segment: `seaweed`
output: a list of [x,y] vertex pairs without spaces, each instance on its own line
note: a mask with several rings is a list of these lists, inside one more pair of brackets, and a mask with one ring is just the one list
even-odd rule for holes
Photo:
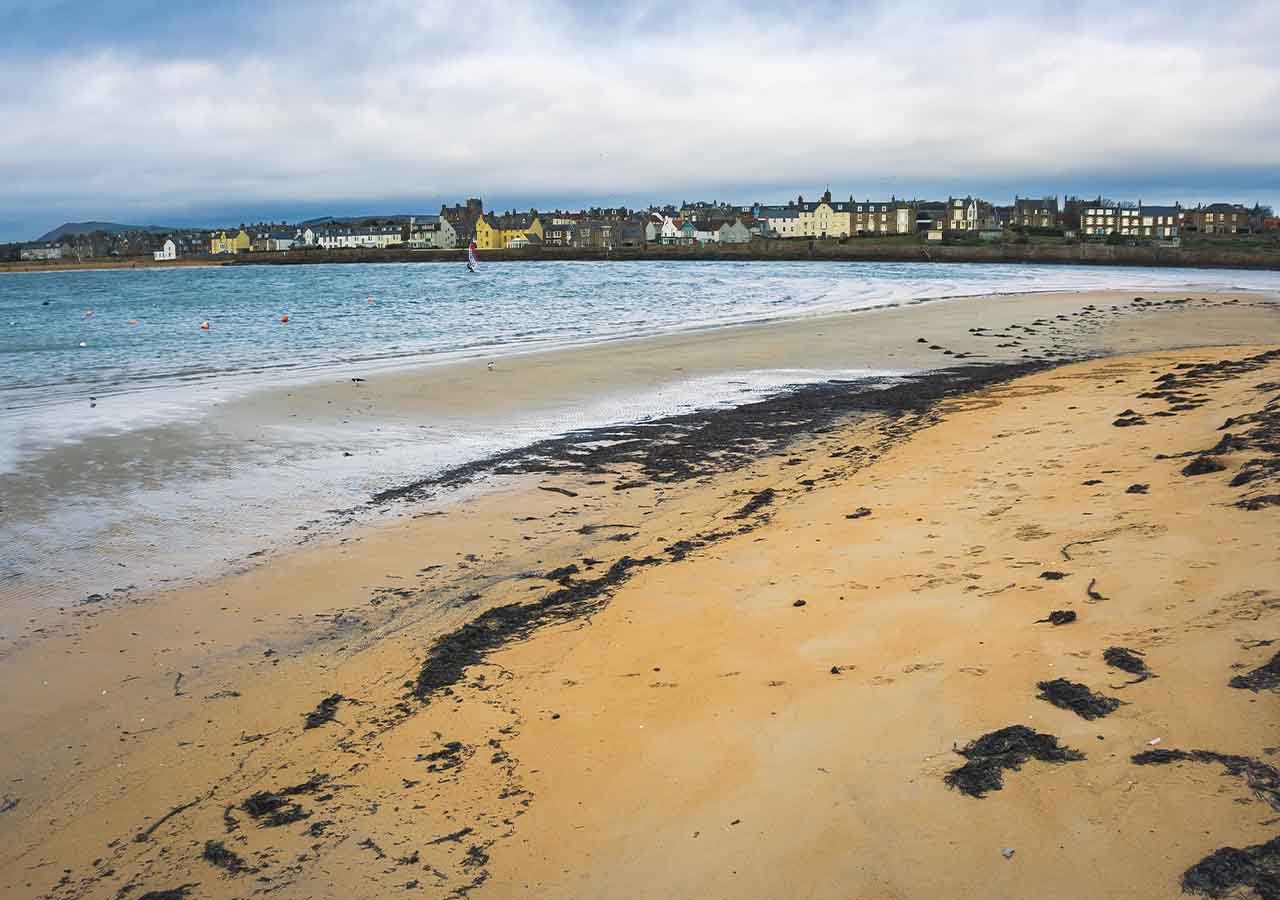
[[1242,848],[1222,847],[1186,870],[1181,879],[1183,893],[1196,894],[1211,898],[1224,898],[1238,896],[1240,888],[1251,888],[1261,900],[1280,900],[1280,836],[1265,843]]
[[342,694],[335,693],[322,700],[314,710],[306,714],[305,718],[304,731],[322,726],[333,720],[339,703],[346,699]]
[[969,796],[982,799],[988,792],[1003,789],[1003,769],[1019,770],[1024,763],[1033,758],[1044,762],[1059,763],[1084,760],[1084,754],[1072,748],[1060,745],[1054,735],[1036,732],[1024,725],[1011,725],[985,735],[954,751],[968,760],[964,765],[948,773],[943,780],[947,786]]
[[1091,720],[1108,715],[1121,705],[1121,701],[1115,698],[1110,698],[1092,691],[1086,685],[1061,678],[1039,682],[1037,686],[1040,690],[1038,697],[1060,708],[1072,711],[1086,720]]
[[1205,454],[1197,457],[1181,469],[1181,475],[1190,477],[1222,471],[1226,469],[1225,465],[1213,457]]
[[175,888],[157,891],[149,891],[141,895],[137,900],[182,900],[188,896],[190,889],[198,886],[193,883],[191,884],[185,884]]
[[214,866],[224,869],[233,874],[237,874],[246,870],[244,859],[234,852],[226,848],[222,841],[208,840],[200,857]]
[[1106,649],[1103,654],[1104,660],[1108,665],[1139,677],[1124,684],[1135,684],[1157,676],[1150,669],[1142,658],[1144,652],[1116,646],[1112,646]]
[[727,517],[731,519],[744,519],[754,514],[763,508],[771,504],[775,498],[775,491],[771,488],[767,488],[757,493],[735,513]]
[[1270,661],[1246,674],[1234,676],[1229,682],[1229,686],[1233,688],[1246,689],[1256,693],[1262,690],[1274,690],[1280,687],[1280,653],[1277,653]]
[[1069,573],[1065,573],[1060,571],[1054,571],[1053,570],[1040,572],[1039,578],[1046,580],[1056,581],[1068,577]]
[[1058,626],[1070,623],[1076,621],[1077,615],[1074,611],[1068,610],[1054,610],[1046,617],[1035,621],[1035,624],[1047,622],[1054,626]]
[[296,795],[315,792],[319,787],[328,781],[328,775],[318,774],[303,783],[278,789],[274,791],[260,791],[243,800],[239,807],[257,821],[261,827],[277,827],[308,818],[311,814],[298,804],[287,799]]
[[1270,765],[1249,757],[1217,753],[1213,751],[1198,750],[1186,751],[1170,749],[1158,749],[1141,752],[1132,756],[1131,761],[1138,765],[1160,765],[1186,761],[1208,764],[1216,763],[1222,766],[1227,774],[1244,779],[1254,795],[1268,803],[1273,809],[1280,810],[1280,772]]
[[489,609],[475,619],[440,637],[433,643],[414,683],[413,694],[421,701],[428,701],[434,694],[459,682],[468,668],[480,662],[490,653],[507,643],[525,639],[540,626],[569,621],[597,611],[610,591],[627,580],[633,568],[658,563],[656,556],[638,559],[623,555],[599,578],[575,581],[548,594],[539,600],[528,603],[511,603]]

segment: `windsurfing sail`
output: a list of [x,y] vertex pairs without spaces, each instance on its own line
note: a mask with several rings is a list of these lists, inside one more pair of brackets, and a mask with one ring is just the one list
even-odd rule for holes
[[467,256],[467,269],[472,272],[476,272],[478,265],[478,259],[476,251],[477,248],[474,239],[469,244]]

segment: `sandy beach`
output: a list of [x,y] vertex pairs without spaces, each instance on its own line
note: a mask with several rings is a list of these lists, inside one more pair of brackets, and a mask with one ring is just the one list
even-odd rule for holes
[[[301,427],[368,412],[407,418],[579,403],[586,395],[747,368],[895,369],[929,373],[888,386],[824,383],[734,409],[691,413],[655,424],[588,431],[374,498],[391,515],[336,520],[296,546],[231,557],[224,577],[57,609],[13,632],[0,659],[5,692],[0,727],[0,880],[6,896],[63,898],[432,897],[1172,897],[1191,887],[1274,886],[1280,801],[1276,621],[1280,608],[1280,306],[1261,294],[1091,293],[947,302],[514,357],[482,379],[464,365],[373,374],[362,384],[317,384],[228,404],[214,430],[235,439],[288,415]],[[1224,847],[1242,848],[1229,865],[1199,864]]]

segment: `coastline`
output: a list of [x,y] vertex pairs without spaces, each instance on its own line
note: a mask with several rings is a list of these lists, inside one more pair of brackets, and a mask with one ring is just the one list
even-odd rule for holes
[[[1228,483],[1257,450],[1229,441],[1224,472],[1185,476],[1186,454],[1220,443],[1223,418],[1245,442],[1280,373],[1274,345],[1153,352],[1062,364],[982,385],[933,376],[931,395],[874,403],[854,418],[819,404],[831,416],[747,460],[712,454],[678,479],[616,457],[566,472],[557,458],[459,501],[425,500],[404,519],[278,555],[268,564],[156,601],[72,611],[65,632],[0,661],[11,696],[36,698],[5,715],[5,847],[0,869],[31,896],[94,897],[187,886],[193,897],[241,897],[251,884],[292,896],[474,895],[605,896],[620,891],[703,897],[728,883],[735,895],[1029,894],[1039,884],[1078,877],[1078,859],[1090,859],[1097,897],[1174,893],[1181,873],[1216,848],[1268,840],[1266,802],[1209,766],[1137,768],[1128,757],[1151,747],[1224,751],[1266,761],[1275,695],[1229,688],[1229,679],[1264,662],[1280,564],[1275,513],[1236,505],[1276,489],[1272,482]],[[964,761],[948,748],[1018,721],[1083,751],[1086,759],[1057,766],[1031,760],[981,800],[947,789],[944,776]],[[1035,698],[1035,680],[1062,675],[1127,702],[1110,716],[1090,722]],[[1142,651],[1159,678],[1123,688],[1100,654],[1111,643]],[[1081,620],[1059,628],[1033,621],[1066,606]],[[1142,413],[1146,426],[1118,428],[1112,422],[1127,407]],[[271,812],[253,813],[255,791],[280,800]]]
[[[457,466],[572,431],[682,414],[699,407],[721,408],[759,399],[788,385],[871,378],[980,362],[1057,361],[1202,343],[1229,344],[1278,330],[1280,307],[1268,293],[1216,292],[1189,298],[1179,292],[1145,292],[1144,300],[1115,292],[1013,294],[949,300],[623,340],[498,358],[492,372],[479,359],[426,367],[360,368],[221,401],[201,410],[199,418],[65,443],[25,466],[21,478],[4,477],[8,523],[21,529],[3,574],[26,573],[0,580],[0,649],[55,625],[59,617],[93,594],[115,602],[174,585],[201,583],[227,569],[340,533],[355,519],[377,519],[363,504],[374,493],[391,490]],[[70,531],[67,551],[41,543],[34,523],[88,522],[95,530]],[[96,514],[77,499],[78,485],[117,499]],[[136,399],[99,397],[103,415]],[[179,511],[157,521],[147,513],[159,507]]]
[[[847,240],[758,240],[746,245],[670,246],[652,245],[604,250],[546,247],[478,251],[481,261],[578,261],[589,262],[620,261],[821,261],[1034,264],[1097,266],[1179,267],[1223,269],[1280,269],[1280,244],[1275,248],[1236,247],[1227,239],[1212,245],[1184,247],[1110,245],[1098,242],[1063,244],[995,242],[991,244],[924,243],[918,240],[858,238]],[[466,249],[415,250],[403,249],[352,249],[326,250],[315,248],[304,251],[279,251],[246,254],[229,258],[205,257],[160,261],[144,257],[121,260],[0,262],[0,274],[63,271],[217,266],[388,263],[464,263]]]

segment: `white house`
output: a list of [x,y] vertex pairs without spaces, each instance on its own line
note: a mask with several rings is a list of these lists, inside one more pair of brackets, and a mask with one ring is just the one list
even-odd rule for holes
[[447,218],[435,214],[410,218],[408,246],[413,249],[450,249],[457,246],[457,234],[452,224]]
[[720,237],[720,223],[703,221],[705,222],[695,224],[695,229],[694,239],[699,243],[707,243],[718,242]]
[[22,248],[19,258],[24,261],[35,260],[62,259],[64,254],[63,245],[51,243],[38,244]]
[[400,225],[361,225],[357,226],[337,225],[315,228],[316,240],[319,246],[325,249],[354,248],[371,249],[384,249],[390,245],[403,243]]
[[156,261],[176,260],[177,256],[177,248],[175,243],[171,238],[165,240],[161,249],[153,252],[153,256]]
[[666,216],[662,221],[659,233],[659,239],[662,244],[676,244],[680,243],[683,236],[680,227],[672,217]]

